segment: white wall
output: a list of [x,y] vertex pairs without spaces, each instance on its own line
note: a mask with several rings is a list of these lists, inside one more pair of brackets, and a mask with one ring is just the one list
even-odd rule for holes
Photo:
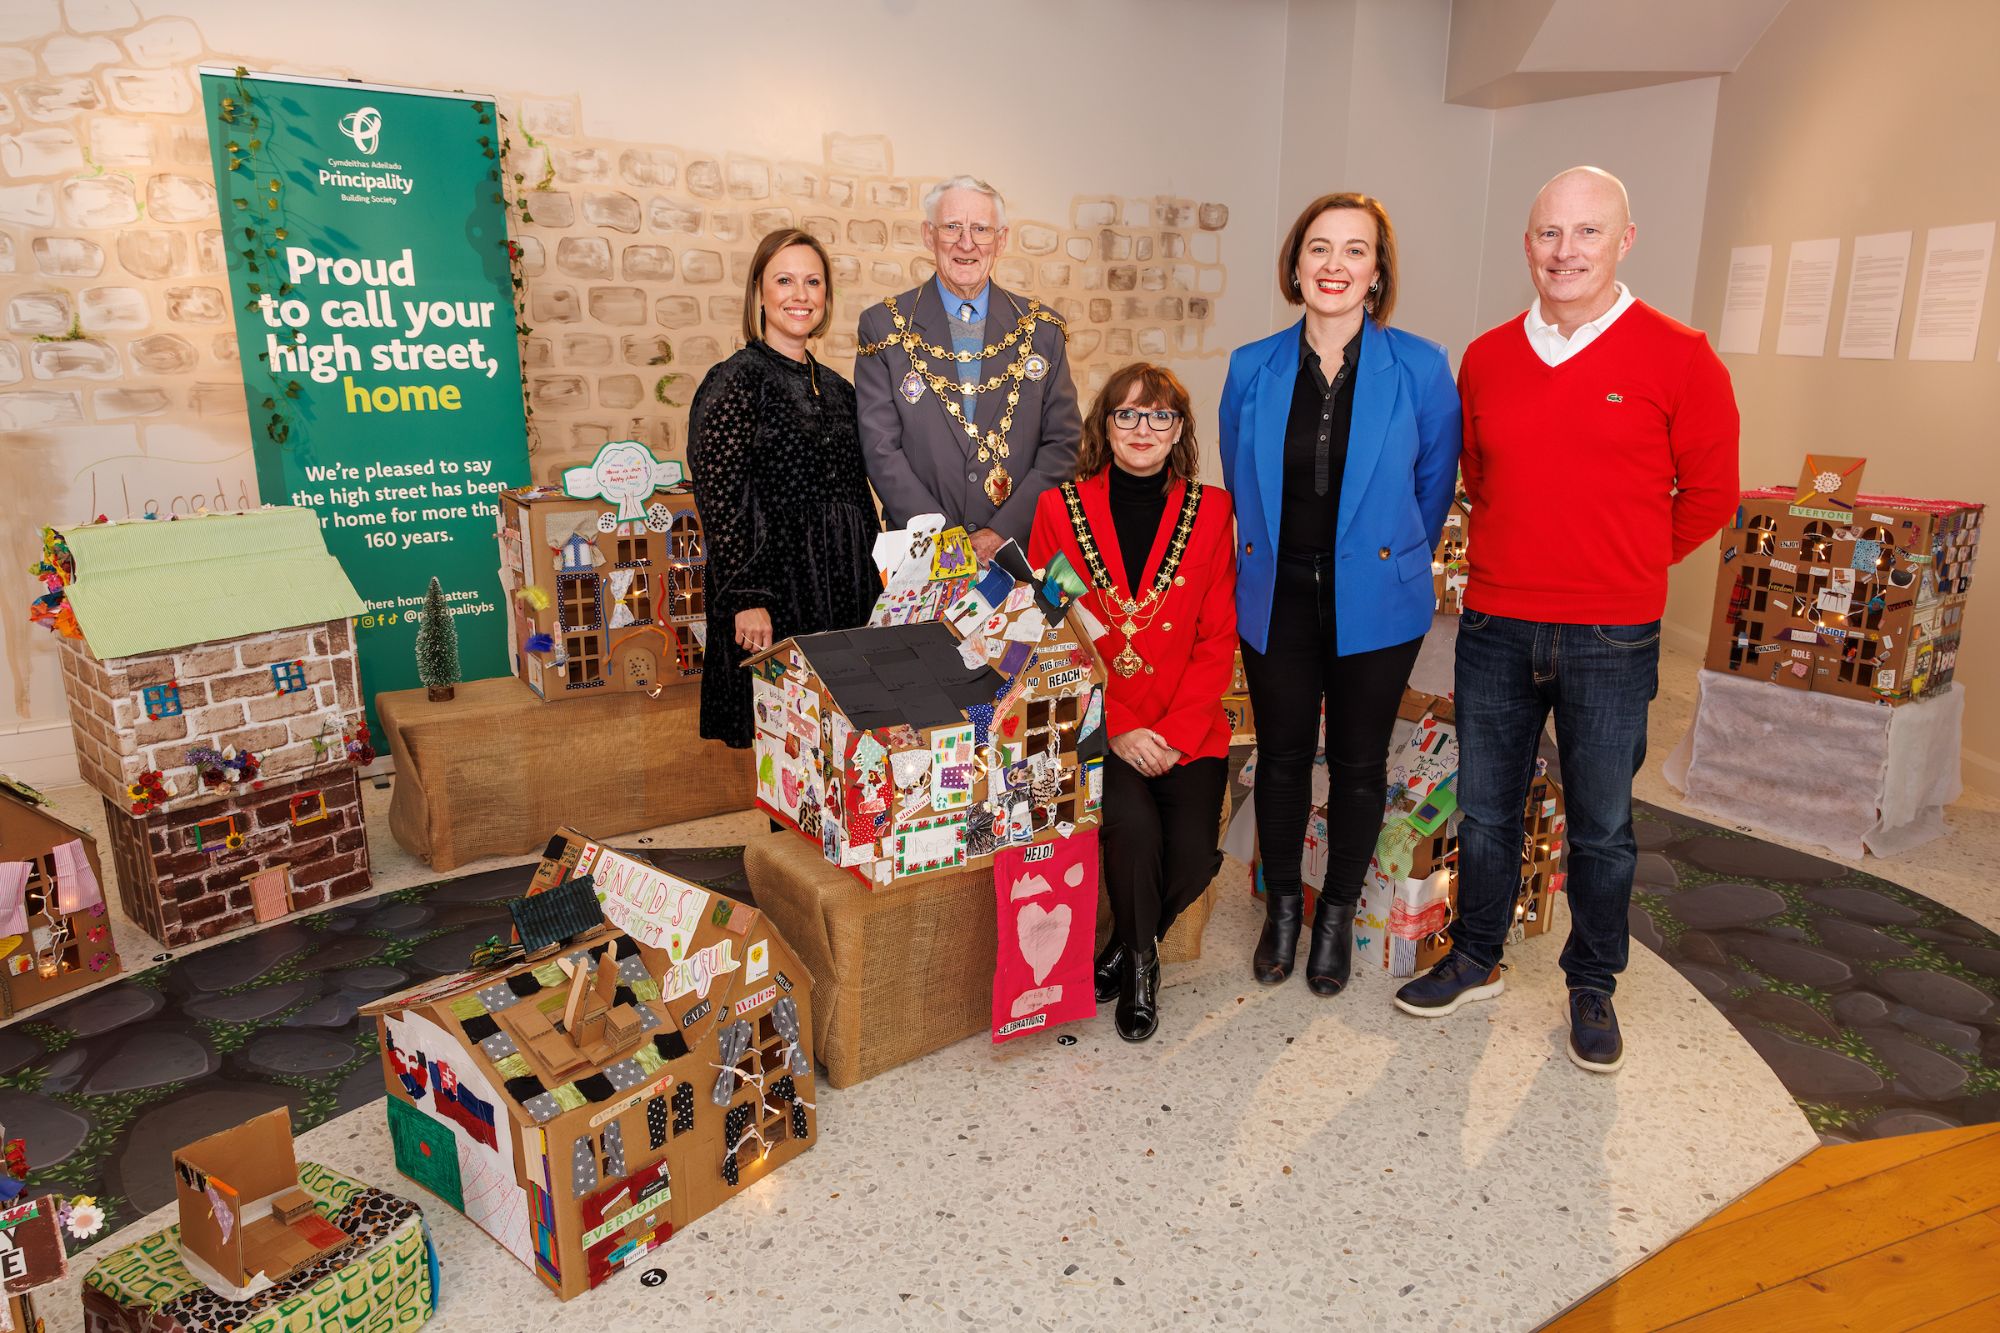
[[1549,177],[1574,165],[1597,165],[1620,177],[1630,193],[1639,230],[1633,249],[1620,268],[1620,277],[1638,297],[1678,320],[1691,323],[1719,81],[1711,78],[1505,109],[1495,112],[1491,171],[1487,195],[1484,255],[1477,305],[1477,325],[1483,330],[1522,313],[1534,294],[1522,246],[1532,199]]

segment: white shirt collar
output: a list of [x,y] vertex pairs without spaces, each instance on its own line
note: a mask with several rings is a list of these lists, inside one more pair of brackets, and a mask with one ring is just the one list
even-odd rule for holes
[[1578,327],[1574,333],[1565,338],[1557,325],[1546,320],[1542,314],[1539,297],[1529,306],[1524,319],[1524,330],[1534,350],[1547,364],[1556,365],[1576,354],[1610,327],[1637,300],[1621,281],[1616,284],[1618,296],[1608,310],[1597,318]]

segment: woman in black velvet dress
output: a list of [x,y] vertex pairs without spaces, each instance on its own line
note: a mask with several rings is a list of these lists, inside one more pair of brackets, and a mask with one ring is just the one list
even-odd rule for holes
[[879,525],[857,432],[854,392],[851,383],[815,360],[807,346],[831,322],[830,264],[821,243],[802,230],[782,229],[765,237],[754,255],[743,301],[746,347],[708,372],[692,401],[687,452],[706,544],[707,641],[703,668],[700,734],[738,748],[750,746],[754,730],[749,674],[740,667],[745,658],[787,637],[864,625],[880,587],[871,556]]

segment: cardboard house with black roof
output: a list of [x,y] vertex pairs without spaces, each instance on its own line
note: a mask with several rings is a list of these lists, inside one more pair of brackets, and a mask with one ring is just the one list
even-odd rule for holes
[[870,626],[787,639],[751,659],[758,805],[821,846],[826,857],[873,887],[988,864],[999,847],[1046,841],[1099,822],[1102,796],[1104,665],[1093,643],[1094,624],[1079,602],[1030,568],[1011,544],[979,575],[952,557],[939,564],[921,548],[892,571]]
[[378,1021],[392,1143],[398,1169],[483,1227],[565,1300],[589,1290],[810,1146],[816,1136],[809,977],[763,913],[565,828],[551,839],[525,896],[509,905],[519,938],[495,944],[497,962],[390,996],[363,1009]]
[[36,790],[0,774],[0,1018],[6,1018],[122,971],[103,893],[103,873],[95,838],[60,818]]

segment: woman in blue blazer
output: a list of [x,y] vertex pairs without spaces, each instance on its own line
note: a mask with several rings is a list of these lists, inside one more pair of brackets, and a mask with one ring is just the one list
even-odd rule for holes
[[1252,964],[1258,982],[1277,985],[1292,972],[1303,916],[1301,867],[1322,701],[1328,781],[1325,872],[1307,965],[1308,986],[1317,994],[1336,995],[1349,980],[1354,912],[1383,816],[1388,745],[1399,703],[1435,608],[1430,562],[1453,494],[1461,439],[1459,401],[1442,347],[1388,325],[1397,292],[1396,244],[1391,222],[1381,203],[1365,194],[1335,193],[1314,200],[1291,226],[1278,264],[1281,295],[1305,309],[1301,323],[1234,351],[1220,411],[1220,455],[1238,519],[1237,618],[1259,742],[1255,807],[1267,917]]

